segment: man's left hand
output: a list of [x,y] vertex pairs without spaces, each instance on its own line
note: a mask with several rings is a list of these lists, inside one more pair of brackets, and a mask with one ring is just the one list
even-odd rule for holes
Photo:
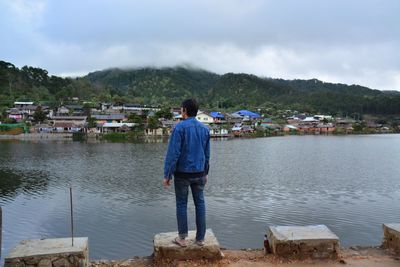
[[171,179],[170,179],[166,177],[163,179],[163,183],[164,187],[169,187],[171,184]]

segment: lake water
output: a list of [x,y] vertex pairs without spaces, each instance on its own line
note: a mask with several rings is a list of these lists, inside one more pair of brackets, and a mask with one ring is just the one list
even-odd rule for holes
[[[400,135],[363,135],[359,136],[297,136],[221,141],[213,141],[209,182],[206,187],[207,225],[214,230],[222,246],[230,248],[262,248],[264,232],[268,225],[291,225],[326,224],[339,236],[343,246],[380,244],[382,236],[381,224],[385,222],[400,222]],[[152,251],[152,238],[156,233],[176,230],[175,207],[173,187],[165,190],[162,186],[163,162],[167,143],[142,144],[115,143],[41,142],[19,142],[1,141],[0,146],[0,203],[3,208],[3,256],[22,239],[65,237],[69,235],[69,185],[73,187],[75,214],[75,236],[88,236],[90,241],[90,255],[92,259],[106,258],[110,259],[127,258],[136,255],[150,255]],[[192,200],[189,206],[189,224],[194,229],[194,210]]]

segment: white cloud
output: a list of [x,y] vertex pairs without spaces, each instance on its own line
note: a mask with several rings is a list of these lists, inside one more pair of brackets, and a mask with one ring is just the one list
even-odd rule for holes
[[395,1],[389,1],[379,5],[374,1],[326,1],[323,5],[320,1],[305,0],[302,4],[292,1],[196,0],[184,2],[175,0],[165,1],[150,0],[145,2],[115,1],[29,1],[0,1],[0,24],[3,31],[1,42],[0,59],[7,60],[19,66],[30,65],[46,68],[52,74],[75,76],[110,67],[172,66],[185,63],[219,73],[234,72],[252,73],[261,76],[291,79],[298,78],[304,79],[317,78],[328,81],[364,85],[373,88],[389,90],[400,90],[400,55],[397,50],[400,44],[400,30],[393,25],[400,21],[394,14],[400,5]]

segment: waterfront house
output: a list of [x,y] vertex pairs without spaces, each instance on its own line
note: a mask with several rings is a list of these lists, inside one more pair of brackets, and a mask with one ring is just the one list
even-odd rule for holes
[[232,134],[233,132],[234,136],[241,136],[246,133],[250,133],[254,132],[254,129],[249,125],[244,125],[240,123],[239,124],[235,124],[235,125],[232,129]]
[[30,128],[30,131],[34,133],[50,133],[54,131],[54,127],[52,125],[46,124],[36,124]]
[[327,123],[325,124],[318,124],[318,126],[317,126],[319,129],[319,133],[332,133],[334,132],[336,128],[334,124],[332,123]]
[[52,116],[48,119],[49,123],[53,127],[56,132],[75,132],[82,131],[84,128],[86,121],[87,116]]
[[163,129],[163,133],[164,135],[168,135],[170,134],[172,130],[178,122],[174,121],[175,120],[160,119],[161,124]]
[[276,127],[272,125],[274,125],[271,118],[265,118],[261,121],[260,126],[264,128],[264,129],[268,128],[273,129],[271,128],[276,128]]
[[297,127],[294,125],[289,124],[284,126],[283,131],[287,133],[291,132],[295,132],[299,131],[298,127]]
[[229,136],[229,132],[228,129],[222,127],[218,125],[214,125],[210,126],[210,136],[213,137],[227,137]]
[[209,114],[213,119],[213,123],[225,123],[225,116],[220,112],[210,112],[210,114]]
[[145,129],[145,134],[148,136],[162,136],[167,133],[167,130],[161,127],[155,129],[151,129],[149,128]]
[[200,111],[199,111],[196,116],[196,119],[204,124],[208,124],[213,123],[214,119],[212,116],[204,112]]
[[53,132],[64,133],[69,133],[78,132],[82,131],[83,127],[83,126],[78,125],[71,122],[54,122],[53,126],[52,124]]
[[115,122],[107,123],[109,122],[106,123],[97,125],[97,129],[99,133],[103,133],[120,132],[128,132],[131,128],[135,126],[135,123],[121,122]]

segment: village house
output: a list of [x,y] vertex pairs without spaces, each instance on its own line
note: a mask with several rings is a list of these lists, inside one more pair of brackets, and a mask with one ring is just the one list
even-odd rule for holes
[[162,136],[166,134],[167,132],[164,128],[160,127],[155,129],[151,129],[149,128],[145,129],[145,134],[148,136]]
[[18,101],[14,102],[14,108],[19,108],[17,109],[23,108],[27,106],[33,105],[35,103],[30,101],[27,102]]
[[9,120],[10,119],[13,119],[18,122],[22,121],[23,119],[23,113],[17,108],[11,108],[11,109],[7,111],[8,115]]
[[136,104],[126,103],[128,104],[118,105],[114,105],[110,108],[116,110],[118,110],[123,112],[127,112],[131,111],[136,112],[147,112],[152,111],[156,112],[162,109],[158,108],[160,107],[147,105]]
[[177,114],[173,116],[173,120],[176,122],[179,122],[183,120],[183,118],[182,114]]
[[242,123],[238,123],[237,125],[236,123],[232,129],[232,132],[235,137],[239,137],[243,135],[243,134],[250,133],[254,132],[254,129],[249,125],[243,125]]
[[103,113],[104,111],[112,108],[113,104],[111,103],[106,103],[104,102],[100,104],[100,108]]
[[116,114],[105,114],[107,115],[100,114],[96,114],[92,115],[92,118],[96,119],[96,123],[98,124],[111,123],[120,123],[127,120],[125,114],[116,113],[118,114]]
[[213,137],[227,137],[229,136],[229,132],[228,129],[224,128],[219,125],[214,125],[210,126],[210,136]]
[[96,128],[98,133],[104,133],[123,132],[127,132],[131,130],[131,128],[135,126],[135,123],[121,122],[106,122],[106,123],[99,125],[98,124]]
[[57,108],[56,115],[57,116],[82,116],[84,112],[84,109],[82,105],[70,104],[72,105],[63,105]]
[[198,121],[204,123],[202,124],[207,124],[207,125],[212,123],[214,122],[214,118],[210,115],[204,112],[200,111],[199,111],[196,116],[196,118]]
[[36,124],[30,128],[30,132],[33,133],[50,133],[54,131],[54,130],[53,126],[45,123],[41,123],[43,124]]
[[210,112],[210,114],[209,114],[213,119],[213,123],[218,123],[216,124],[222,123],[226,123],[225,118],[225,116],[220,112]]
[[135,124],[126,122],[127,118],[126,118],[125,114],[95,114],[91,116],[96,120],[96,129],[95,131],[91,130],[88,131],[93,132],[100,133],[119,132],[126,132],[130,130]]
[[234,115],[242,117],[243,121],[249,121],[261,118],[261,115],[257,113],[246,110],[242,110],[238,111],[231,114]]
[[314,115],[314,118],[319,120],[321,121],[325,120],[328,121],[332,121],[333,119],[333,117],[329,115]]
[[294,126],[295,125],[287,124],[289,125],[285,125],[283,128],[283,131],[286,133],[290,133],[290,132],[292,133],[297,132],[299,131],[298,127]]
[[[35,112],[38,106],[34,105],[33,106],[33,102],[14,102],[14,107],[12,108],[7,111],[8,115],[8,118],[13,119],[14,119],[18,122],[23,121],[21,120],[33,121],[33,115]],[[47,114],[49,113],[49,107],[47,106],[41,106],[43,112]]]
[[243,119],[240,115],[234,114],[229,114],[229,113],[225,115],[225,120],[227,124],[232,126],[236,124],[240,123],[244,120]]
[[53,128],[55,132],[78,132],[82,131],[85,127],[86,121],[87,116],[53,116],[48,119],[49,123]]
[[335,125],[332,123],[328,123],[324,124],[318,124],[319,132],[320,133],[333,133],[336,129]]

